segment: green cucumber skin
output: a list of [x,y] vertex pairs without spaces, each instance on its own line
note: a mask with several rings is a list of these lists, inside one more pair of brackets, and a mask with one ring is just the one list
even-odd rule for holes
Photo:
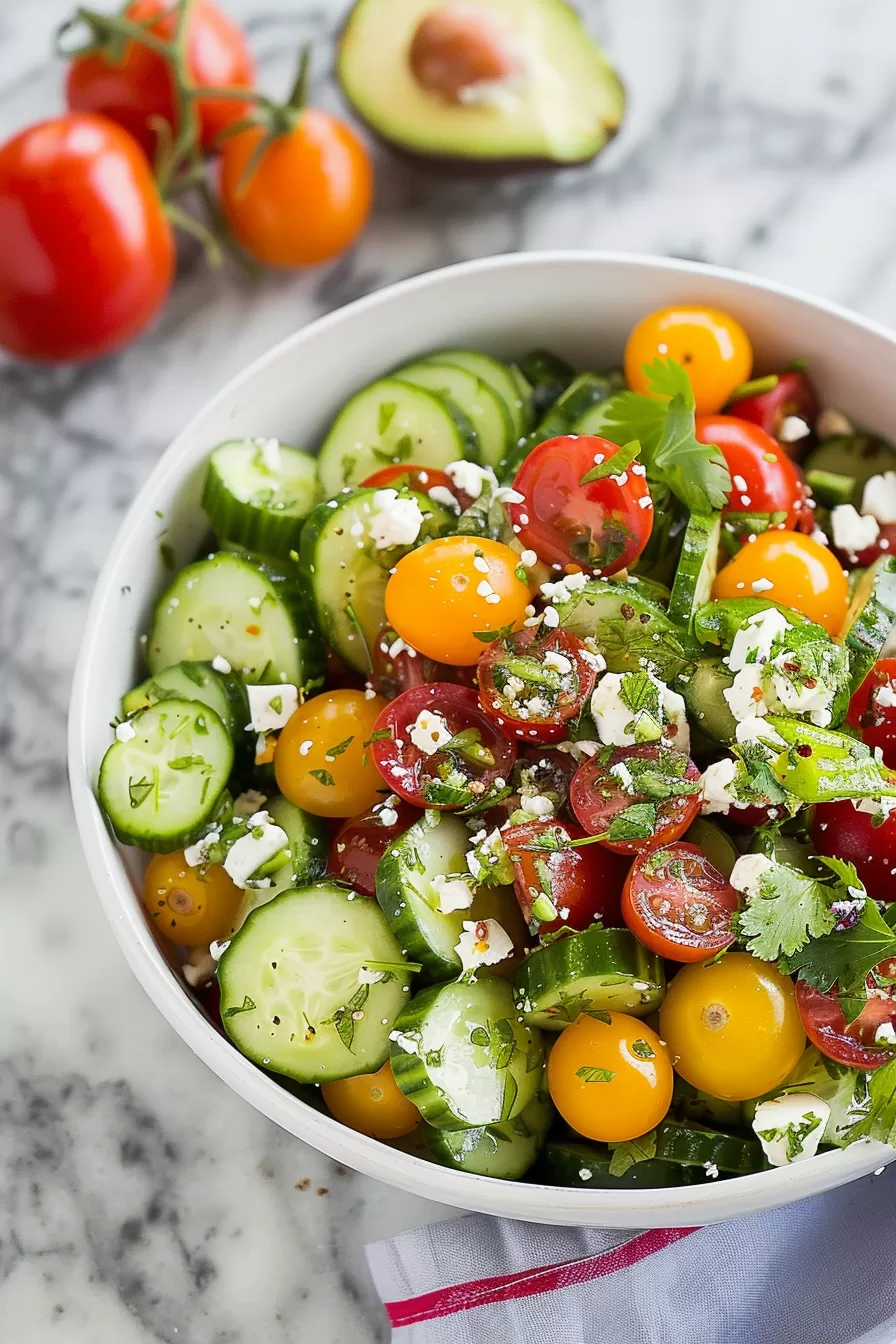
[[[395,373],[395,377],[436,392],[451,404],[458,406],[474,426],[479,442],[481,463],[495,468],[514,444],[514,424],[506,403],[489,384],[468,369],[429,357],[401,367]],[[460,375],[463,383],[469,380],[473,385],[471,393],[462,400],[460,388],[452,387],[450,381]],[[440,387],[440,373],[446,386]],[[490,414],[486,418],[485,407]]]
[[687,1185],[693,1182],[692,1172],[687,1167],[655,1159],[649,1159],[633,1164],[623,1175],[611,1175],[609,1169],[612,1153],[609,1149],[584,1142],[552,1140],[545,1145],[534,1177],[547,1184],[584,1188],[660,1188]]
[[[377,866],[375,882],[377,899],[399,943],[410,959],[421,964],[424,978],[433,981],[443,980],[457,975],[461,968],[460,958],[453,952],[450,958],[443,956],[426,940],[414,915],[411,903],[407,899],[402,872],[402,855],[387,851]],[[469,919],[470,911],[460,912]],[[462,926],[456,930],[459,938]],[[392,851],[400,847],[396,845],[391,847]],[[434,917],[439,913],[433,910]]]
[[460,1130],[446,1130],[424,1123],[423,1136],[430,1153],[441,1164],[458,1170],[499,1179],[520,1180],[537,1159],[555,1115],[554,1108],[547,1093],[539,1093],[515,1120],[491,1126]]
[[691,668],[699,655],[699,649],[680,628],[673,624],[661,602],[645,596],[639,585],[592,578],[566,602],[554,602],[560,617],[560,625],[583,638],[594,637],[610,672],[643,671],[642,658],[648,657],[650,670],[667,683],[675,682]]
[[[202,501],[202,505],[218,538],[224,543],[234,543],[250,550],[285,559],[297,547],[303,521],[319,501],[321,494],[314,457],[286,444],[280,444],[280,452],[294,468],[301,465],[307,476],[307,481],[296,482],[297,499],[290,510],[280,510],[239,498],[234,491],[233,464],[226,462],[226,453],[245,446],[246,454],[257,452],[257,444],[252,440],[224,442],[214,451],[209,460]],[[277,483],[277,475],[272,472],[271,481]]]
[[589,411],[609,396],[613,390],[608,378],[599,374],[586,372],[578,376],[565,390],[534,429],[521,444],[517,444],[501,464],[498,473],[501,480],[512,479],[530,452],[541,443],[553,438],[574,432],[578,421]]
[[685,700],[691,725],[697,728],[716,744],[729,745],[735,740],[736,721],[722,692],[731,686],[734,679],[718,658],[705,657],[699,660],[687,681],[682,683],[680,689]]
[[716,575],[721,529],[721,513],[708,515],[692,514],[686,530],[670,597],[668,611],[670,620],[685,627],[689,632],[693,630],[696,611],[710,596]]
[[687,1167],[702,1167],[713,1164],[721,1171],[739,1175],[751,1174],[769,1168],[760,1143],[754,1139],[742,1138],[693,1125],[680,1124],[673,1121],[665,1121],[657,1129],[656,1158],[665,1162],[680,1164]]
[[[880,556],[866,572],[853,598],[839,639],[845,644],[850,657],[850,690],[853,694],[862,684],[879,658],[896,620],[896,556]],[[862,596],[866,590],[870,590],[863,603]]]
[[537,417],[542,417],[557,400],[576,377],[574,368],[563,359],[546,349],[534,349],[520,361],[520,370],[531,386],[533,410]]
[[[516,1007],[531,1025],[550,1031],[561,1031],[583,1012],[612,1010],[643,1018],[658,1008],[665,994],[665,977],[661,959],[649,951],[626,929],[593,928],[570,936],[534,950],[518,967],[514,979]],[[646,989],[632,989],[632,982],[647,985]]]
[[511,417],[515,442],[531,429],[533,420],[532,389],[518,366],[506,364],[482,352],[461,348],[448,348],[429,353],[425,358],[459,366],[475,374],[491,386],[494,392],[504,401]]
[[[737,633],[749,618],[761,612],[773,609],[780,611],[793,626],[815,625],[808,617],[793,609],[760,597],[714,599],[699,606],[694,617],[694,635],[703,644],[719,645],[728,652]],[[823,627],[816,627],[823,636]]]
[[221,718],[237,745],[245,744],[245,727],[249,713],[246,692],[239,678],[231,674],[218,673],[208,662],[185,661],[165,669],[141,683],[126,694],[121,701],[122,714],[126,717],[165,698],[193,699],[205,704]]
[[[404,1007],[395,1022],[391,1058],[393,1075],[401,1091],[414,1103],[429,1126],[449,1130],[465,1130],[512,1121],[536,1097],[543,1080],[544,1047],[541,1033],[520,1021],[509,983],[481,972],[472,982],[452,981],[423,989]],[[482,1060],[474,1067],[469,1062],[468,1042],[473,1031],[484,1028],[490,1031],[503,1019],[514,1036],[514,1052],[508,1065],[500,1071]],[[445,1082],[437,1077],[444,1051],[450,1047],[455,1041],[453,1078],[461,1077],[473,1093],[483,1078],[498,1085],[498,1074],[502,1075],[500,1104],[497,1098],[461,1097],[449,1092]],[[443,1009],[450,1014],[450,1023],[443,1027],[437,1021],[434,1035],[429,1029]],[[472,1115],[470,1111],[489,1102],[488,1113]],[[402,1040],[415,1044],[414,1053],[403,1048]],[[461,1040],[467,1059],[457,1059]],[[511,1104],[507,1104],[508,1087],[512,1083]],[[450,996],[445,1010],[443,996]]]

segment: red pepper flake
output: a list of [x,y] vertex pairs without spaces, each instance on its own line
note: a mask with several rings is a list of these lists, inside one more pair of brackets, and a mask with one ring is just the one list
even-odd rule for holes
[[261,627],[256,624],[250,624],[245,627],[245,632],[250,635],[257,636],[261,634]]
[[810,758],[813,754],[813,749],[807,744],[801,744],[796,747],[796,754],[803,758]]
[[751,697],[754,702],[760,701],[763,697],[763,692],[761,686],[754,686],[754,687],[751,693]]

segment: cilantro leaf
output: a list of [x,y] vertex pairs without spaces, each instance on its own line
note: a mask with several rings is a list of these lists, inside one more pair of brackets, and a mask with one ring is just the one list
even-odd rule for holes
[[612,842],[618,842],[652,838],[655,834],[658,826],[657,805],[650,802],[641,802],[632,805],[619,812],[614,816],[606,833],[606,839]]
[[831,931],[785,958],[787,970],[824,993],[838,985],[841,1006],[847,1021],[855,1020],[867,1000],[865,979],[878,963],[896,956],[896,934],[884,920],[876,903],[868,898],[857,922],[851,927]]
[[847,1143],[863,1138],[875,1139],[891,1146],[896,1146],[896,1058],[868,1075],[867,1096],[862,1107],[862,1114],[855,1124],[849,1128],[845,1136]]
[[692,513],[708,513],[725,506],[731,489],[731,477],[723,455],[717,446],[700,443],[696,438],[694,413],[679,394],[670,402],[662,438],[653,461],[653,470],[687,506]]
[[609,1145],[612,1153],[609,1166],[609,1175],[614,1176],[623,1176],[635,1163],[656,1158],[657,1130],[651,1130],[636,1139]]
[[650,363],[643,366],[644,375],[653,393],[658,397],[673,399],[680,396],[688,410],[695,411],[696,405],[693,390],[689,377],[683,365],[672,359],[662,359],[657,357]]
[[616,1076],[616,1072],[599,1066],[582,1066],[576,1070],[575,1076],[582,1079],[586,1083],[607,1083],[612,1081]]
[[495,630],[483,631],[472,631],[473,637],[480,642],[487,644],[508,638],[514,632],[514,625],[512,622]]
[[603,461],[593,466],[580,480],[580,486],[624,473],[641,454],[641,444],[635,439],[619,447],[617,452],[605,457]]
[[751,896],[746,907],[738,916],[739,935],[750,953],[761,960],[772,961],[797,953],[807,945],[809,939],[817,939],[832,932],[837,921],[830,905],[836,894],[831,887],[785,864],[776,864],[759,879],[758,894]]

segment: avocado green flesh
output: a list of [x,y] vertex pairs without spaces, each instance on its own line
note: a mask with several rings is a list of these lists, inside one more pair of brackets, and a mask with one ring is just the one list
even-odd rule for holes
[[509,28],[526,70],[495,99],[453,104],[419,86],[411,71],[407,54],[417,27],[423,17],[439,7],[438,0],[358,0],[348,19],[339,47],[338,68],[344,91],[360,116],[384,139],[408,151],[435,157],[475,160],[547,160],[559,163],[585,162],[594,157],[615,132],[623,115],[625,96],[617,76],[573,9],[563,0],[476,0],[476,5]]

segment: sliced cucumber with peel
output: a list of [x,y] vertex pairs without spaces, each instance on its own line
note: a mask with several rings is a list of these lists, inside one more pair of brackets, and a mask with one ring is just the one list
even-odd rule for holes
[[864,488],[868,480],[873,476],[896,470],[896,449],[886,441],[873,435],[859,432],[854,434],[834,436],[823,440],[807,456],[801,464],[802,470],[808,475],[818,472],[832,473],[838,476],[853,478],[853,489],[846,502],[852,502],[857,509],[861,509]]
[[122,740],[118,736],[106,752],[99,770],[98,789],[99,802],[118,839],[148,851],[170,853],[192,842],[204,832],[226,788],[233,764],[233,744],[229,730],[214,711],[200,701],[166,698],[135,714],[125,725],[128,735]]
[[379,380],[362,389],[343,406],[322,444],[318,459],[318,472],[325,495],[334,495],[345,486],[355,486],[385,466],[407,463],[420,467],[443,468],[452,462],[465,458],[479,461],[479,444],[475,429],[461,410],[431,390],[392,377]]
[[554,1108],[547,1093],[539,1093],[514,1120],[490,1126],[460,1130],[439,1129],[426,1123],[423,1128],[424,1139],[431,1154],[439,1163],[459,1170],[500,1179],[520,1180],[537,1159],[555,1114]]
[[724,695],[724,691],[732,686],[734,678],[719,658],[706,657],[699,660],[688,678],[680,686],[692,725],[696,727],[712,741],[726,745],[734,741],[737,722]]
[[460,408],[473,424],[479,441],[481,463],[495,468],[509,450],[514,441],[514,424],[507,406],[490,385],[468,369],[432,359],[427,359],[403,366],[393,375],[407,382],[430,389]]
[[454,981],[421,991],[407,1004],[396,1021],[391,1054],[392,1071],[399,1088],[414,1102],[429,1125],[442,1129],[459,1130],[511,1122],[527,1107],[541,1089],[545,1048],[539,1031],[520,1021],[509,983],[480,971],[472,982]]
[[501,465],[499,472],[501,479],[511,480],[527,456],[537,445],[550,439],[575,432],[587,432],[579,429],[578,424],[587,413],[610,395],[612,388],[609,380],[602,375],[586,372],[574,379],[545,414],[531,433],[510,452]]
[[614,1152],[605,1146],[573,1140],[553,1139],[546,1144],[533,1177],[554,1185],[587,1188],[652,1188],[673,1187],[691,1184],[693,1179],[691,1171],[684,1166],[655,1159],[646,1159],[635,1163],[618,1176],[609,1172]]
[[576,376],[574,368],[561,357],[546,349],[534,349],[520,361],[520,370],[531,386],[534,413],[540,419],[562,394]]
[[531,429],[533,415],[532,404],[532,387],[517,365],[504,363],[485,353],[463,348],[452,348],[433,352],[427,359],[451,364],[468,370],[490,386],[507,407],[512,422],[515,442]]
[[248,716],[248,705],[245,691],[240,679],[231,674],[218,673],[208,662],[191,662],[187,661],[165,668],[130,691],[121,700],[122,713],[127,716],[165,699],[197,700],[205,704],[215,712],[228,729],[235,742],[243,740]]
[[639,586],[593,578],[567,601],[555,602],[561,626],[583,638],[594,637],[610,672],[640,671],[646,667],[667,683],[672,682],[692,667],[697,651],[683,631],[673,624],[661,603],[643,595]]
[[670,620],[685,627],[689,632],[693,628],[696,611],[710,599],[717,572],[721,529],[721,513],[691,515],[686,529],[669,602],[668,612]]
[[262,806],[269,814],[273,822],[284,830],[288,838],[289,858],[283,865],[271,873],[271,886],[264,888],[247,888],[232,927],[233,932],[239,929],[252,912],[287,889],[305,887],[323,877],[327,866],[329,851],[329,832],[325,819],[306,812],[281,795],[265,800]]
[[[225,1030],[239,1050],[256,1064],[302,1083],[315,1083],[377,1071],[389,1055],[389,1030],[407,1000],[411,973],[404,966],[400,950],[377,904],[339,884],[325,882],[284,892],[251,913],[225,950],[218,966],[221,1017]],[[383,970],[383,978],[369,985],[358,977],[363,968]]]
[[760,597],[712,599],[697,608],[694,619],[694,634],[701,643],[722,646],[726,651],[730,649],[737,633],[750,618],[762,612],[773,609],[780,611],[792,626],[814,624],[800,612]]
[[218,538],[256,551],[286,558],[297,545],[302,523],[321,497],[316,460],[302,450],[272,440],[242,439],[224,442],[213,451],[209,459],[202,504]]
[[864,573],[856,587],[838,640],[846,646],[850,659],[850,679],[852,693],[858,689],[879,658],[896,621],[896,556],[880,556]]
[[672,1121],[665,1121],[658,1128],[656,1134],[656,1158],[665,1162],[691,1167],[714,1167],[723,1172],[744,1175],[766,1169],[768,1165],[760,1143],[756,1140],[723,1133],[694,1124],[682,1124]]
[[575,1021],[582,1013],[615,1011],[643,1018],[658,1008],[665,995],[665,976],[661,959],[649,951],[626,929],[594,928],[556,940],[535,950],[518,966],[514,979],[516,1005],[530,1025],[558,1032]]

